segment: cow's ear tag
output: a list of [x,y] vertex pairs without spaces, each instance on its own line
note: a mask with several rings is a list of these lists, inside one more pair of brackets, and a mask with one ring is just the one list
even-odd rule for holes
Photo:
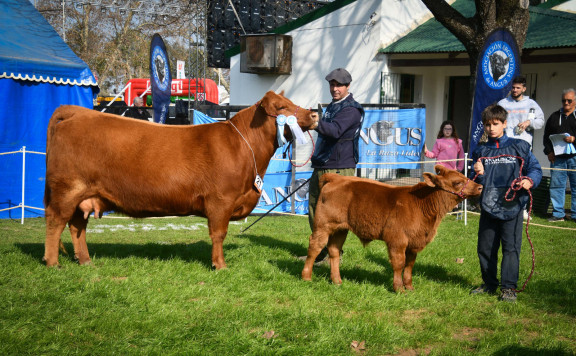
[[255,178],[254,185],[257,190],[258,190],[259,194],[263,193],[262,192],[263,182],[262,178],[258,175],[256,175],[256,180]]

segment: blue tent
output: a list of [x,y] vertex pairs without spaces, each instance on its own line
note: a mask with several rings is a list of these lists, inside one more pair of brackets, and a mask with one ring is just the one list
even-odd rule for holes
[[[21,209],[5,210],[21,204],[22,198],[22,185],[23,157],[25,161],[25,207],[25,217],[42,216],[43,201],[45,170],[46,132],[48,122],[53,111],[60,105],[70,104],[93,108],[93,99],[98,90],[96,80],[87,65],[73,52],[41,14],[37,11],[29,0],[1,0],[0,5],[0,99],[3,105],[0,113],[0,218],[21,218]],[[25,146],[26,150],[39,153],[9,153],[19,151]]]

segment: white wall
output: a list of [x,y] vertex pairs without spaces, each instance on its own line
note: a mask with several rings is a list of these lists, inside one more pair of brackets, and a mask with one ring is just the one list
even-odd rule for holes
[[[299,105],[306,107],[316,107],[318,103],[329,103],[331,99],[327,83],[324,78],[333,68],[344,67],[351,73],[353,80],[350,89],[356,100],[362,103],[379,103],[380,72],[387,70],[386,57],[376,55],[379,49],[397,39],[432,16],[420,0],[391,1],[387,0],[359,0],[286,34],[293,36],[292,75],[264,75],[240,73],[240,54],[231,58],[230,82],[230,105],[250,105],[256,102],[269,90],[279,91],[284,90],[286,96]],[[377,13],[375,17],[369,18],[373,13]]]
[[569,0],[571,1],[567,1],[559,5],[552,8],[552,9],[556,10],[569,12],[576,13],[576,0]]

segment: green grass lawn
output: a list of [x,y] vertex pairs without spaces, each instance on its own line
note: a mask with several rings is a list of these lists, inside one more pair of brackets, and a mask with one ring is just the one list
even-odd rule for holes
[[[315,267],[312,283],[301,281],[300,274],[304,263],[295,257],[306,254],[309,234],[307,218],[269,215],[242,235],[239,231],[257,218],[231,224],[224,248],[228,269],[217,271],[211,269],[211,245],[205,220],[200,218],[138,219],[90,219],[88,245],[94,266],[78,266],[70,257],[60,256],[61,269],[46,268],[41,261],[44,251],[44,219],[27,219],[24,225],[12,220],[0,220],[0,354],[7,355],[107,355],[111,354],[254,355],[459,355],[466,353],[486,355],[576,355],[576,222],[566,222],[553,225],[572,229],[553,229],[531,224],[530,231],[536,254],[536,271],[516,304],[499,302],[496,296],[471,296],[468,291],[481,283],[476,250],[477,216],[470,215],[468,226],[451,215],[445,218],[434,241],[418,256],[414,270],[415,291],[397,294],[392,291],[392,272],[384,243],[377,241],[364,248],[356,237],[350,235],[345,245],[341,271],[343,282],[341,286],[331,285],[328,266]],[[527,278],[531,268],[530,246],[525,237],[521,259],[520,284]],[[73,254],[69,234],[63,234],[63,240],[68,251]],[[536,218],[535,223],[547,224],[544,219]]]

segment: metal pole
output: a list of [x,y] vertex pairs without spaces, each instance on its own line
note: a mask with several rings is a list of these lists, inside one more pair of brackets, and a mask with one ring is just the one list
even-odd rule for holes
[[[464,221],[465,227],[467,224],[467,199],[465,199],[463,209],[464,207]],[[464,174],[467,178],[468,176],[468,166],[467,168],[468,162],[468,153],[465,153],[465,161]]]
[[[291,165],[291,187],[295,186],[296,178],[296,168],[292,163]],[[292,146],[293,158],[294,162],[296,162],[296,151],[297,143],[295,139]],[[294,214],[295,212],[295,199],[291,199],[291,213]]]
[[22,188],[21,203],[21,223],[23,226],[24,222],[24,217],[25,207],[24,209],[25,203],[25,158],[26,146],[23,146],[22,149],[23,156],[22,163]]
[[63,17],[62,22],[63,40],[65,43],[66,41],[65,24],[65,0],[62,0],[62,15]]

